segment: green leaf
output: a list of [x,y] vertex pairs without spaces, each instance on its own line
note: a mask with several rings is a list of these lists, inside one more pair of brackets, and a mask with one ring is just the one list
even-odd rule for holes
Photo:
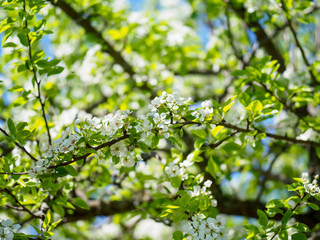
[[32,181],[30,181],[26,183],[26,186],[29,187],[33,187],[37,186],[37,183]]
[[211,132],[212,136],[217,137],[217,134],[225,127],[223,126],[217,126],[211,130]]
[[12,119],[10,118],[8,118],[7,124],[8,128],[12,135],[15,135],[16,133],[16,128],[14,123]]
[[234,142],[229,142],[227,143],[223,146],[223,149],[228,153],[241,151],[242,150],[241,146]]
[[49,70],[47,74],[48,74],[48,76],[59,74],[64,70],[64,68],[60,66],[53,68],[50,70]]
[[198,129],[196,130],[192,130],[191,132],[201,139],[206,139],[207,135],[206,131],[202,129]]
[[32,224],[31,225],[38,234],[40,237],[41,234],[41,230],[36,226]]
[[291,236],[291,240],[307,240],[307,237],[302,233],[296,233]]
[[231,107],[234,103],[234,101],[233,100],[238,96],[234,96],[232,97],[225,102],[227,103],[224,103],[223,111],[226,113]]
[[64,217],[65,213],[65,211],[63,207],[56,204],[53,204],[52,207],[53,211],[58,214],[62,217]]
[[183,233],[180,231],[175,231],[173,234],[173,240],[182,240],[183,238]]
[[318,205],[314,203],[308,202],[307,205],[314,210],[317,211],[319,210],[319,206]]
[[249,95],[246,93],[244,92],[239,95],[239,99],[238,99],[241,104],[245,107],[246,107],[251,103],[251,99]]
[[180,187],[181,183],[182,182],[180,177],[179,176],[175,176],[175,177],[170,178],[170,182],[173,187],[177,189]]
[[152,137],[151,146],[151,148],[156,148],[159,142],[159,136],[156,135]]
[[201,148],[202,146],[205,142],[205,140],[201,139],[197,139],[194,144],[195,151],[196,150],[202,149]]
[[297,223],[292,226],[292,227],[297,229],[302,232],[310,232],[310,231],[309,227],[305,224],[301,223]]
[[69,173],[71,176],[78,176],[78,172],[73,166],[69,165],[68,165],[66,166],[65,167],[65,168]]
[[258,208],[257,213],[259,217],[259,218],[258,220],[260,225],[263,226],[267,226],[268,222],[269,221],[267,216],[264,211],[263,211],[259,209]]
[[57,221],[51,224],[51,225],[49,229],[50,230],[52,230],[57,227],[57,226],[63,219],[62,218]]
[[0,33],[2,33],[2,32],[7,30],[8,29],[12,27],[12,25],[8,24],[7,25],[3,24],[5,22],[3,22],[0,27]]
[[197,198],[193,199],[189,202],[188,207],[189,211],[192,212],[196,212],[199,208],[199,200],[200,199]]
[[53,215],[51,211],[50,210],[48,211],[47,212],[45,219],[43,223],[43,227],[44,229],[50,224],[53,219]]
[[66,169],[65,167],[61,166],[56,169],[56,173],[58,177],[63,177],[68,175],[69,173]]
[[4,37],[3,36],[2,45],[4,45],[4,44],[9,37],[11,36],[14,31],[13,28],[9,28]]
[[22,97],[17,98],[12,104],[15,108],[16,107],[26,104],[28,102],[28,98],[26,97],[20,96]]
[[218,164],[216,163],[212,157],[210,157],[206,170],[210,173],[213,178],[216,178],[216,174],[220,171]]
[[142,151],[146,153],[150,152],[149,151],[148,145],[140,141],[137,143],[137,144]]
[[21,44],[27,47],[28,47],[28,41],[27,37],[25,33],[18,33],[17,35],[19,39]]
[[6,43],[2,46],[3,48],[14,47],[18,47],[18,45],[12,42],[8,42]]
[[254,225],[244,225],[243,227],[248,231],[252,232],[256,234],[259,233],[259,228]]
[[281,200],[277,199],[272,199],[274,200],[270,200],[266,205],[266,208],[279,208],[283,207],[283,204]]
[[83,199],[79,198],[73,198],[73,203],[72,201],[73,205],[74,205],[78,207],[83,209],[90,210],[90,209],[88,205]]
[[262,109],[263,111],[263,106],[261,102],[258,100],[254,100],[256,101],[251,102],[245,109],[249,111],[248,114],[249,119],[250,121],[254,120],[256,116],[261,115]]
[[17,71],[18,73],[24,71],[28,70],[28,67],[27,69],[26,64],[21,64],[17,67]]
[[281,230],[278,235],[281,240],[288,240],[288,234],[286,230]]
[[207,195],[204,195],[200,197],[199,208],[199,209],[203,211],[209,209],[207,208],[211,206],[211,202]]
[[285,226],[292,216],[294,214],[290,211],[287,211],[282,219],[282,225]]
[[234,76],[242,76],[246,75],[246,71],[244,70],[237,70],[233,71],[231,75]]
[[37,21],[34,26],[34,31],[36,32],[46,23],[46,19],[42,19],[38,21]]
[[23,130],[28,124],[27,122],[19,122],[16,126],[16,128],[18,132]]

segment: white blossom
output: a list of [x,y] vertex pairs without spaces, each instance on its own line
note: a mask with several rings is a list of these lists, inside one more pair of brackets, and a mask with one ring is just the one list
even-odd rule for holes
[[303,173],[302,176],[301,180],[304,186],[305,191],[311,195],[313,196],[318,195],[320,194],[320,189],[318,184],[318,180],[319,176],[317,174],[312,181],[309,178],[309,177],[308,173]]
[[225,224],[223,219],[222,218],[218,216],[216,219],[211,217],[205,218],[205,216],[201,214],[199,215],[193,216],[191,221],[188,223],[189,227],[188,230],[188,234],[193,237],[192,238],[193,240],[196,239],[202,240],[211,239],[209,240],[216,239],[222,239],[224,235]]
[[13,224],[13,221],[10,219],[0,219],[1,224],[0,227],[0,239],[10,240],[14,239],[14,234],[17,230],[21,228],[22,227],[18,224]]
[[210,188],[212,184],[212,181],[211,180],[207,180],[204,184],[204,185],[206,188]]
[[208,100],[201,103],[201,108],[193,111],[192,114],[195,117],[201,121],[205,121],[203,120],[208,119],[213,112],[213,108],[211,107],[212,103]]

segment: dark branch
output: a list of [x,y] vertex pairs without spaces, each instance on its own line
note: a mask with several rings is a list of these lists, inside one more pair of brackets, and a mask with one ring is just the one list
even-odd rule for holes
[[307,66],[308,70],[313,82],[313,84],[318,84],[318,82],[310,67],[310,64],[307,58],[304,50],[298,38],[295,30],[292,23],[291,18],[289,15],[289,13],[286,5],[284,1],[285,0],[281,0],[281,4],[282,8],[285,13],[285,16],[287,20],[288,24],[294,38],[295,42],[298,47],[300,51],[305,64]]
[[100,200],[90,200],[86,203],[88,203],[90,209],[88,210],[77,208],[76,209],[72,214],[68,214],[68,213],[64,216],[62,224],[63,223],[74,222],[80,220],[89,220],[95,217],[100,215],[107,216],[111,216],[115,214],[118,214],[126,212],[131,212],[136,209],[136,207],[134,203],[134,200],[127,200],[117,201],[107,202]]
[[11,191],[6,188],[4,188],[3,191],[12,197],[15,201],[20,207],[21,208],[20,212],[22,210],[28,213],[34,218],[41,218],[41,217],[37,215],[32,212],[22,204],[20,202],[17,198]]
[[[16,141],[14,141],[14,144],[24,152],[34,161],[38,161],[35,157],[30,154],[25,148]],[[0,131],[7,137],[11,138],[7,132],[5,130],[0,127]]]
[[258,201],[260,201],[260,199],[265,189],[266,183],[269,178],[271,174],[272,168],[276,161],[280,156],[283,152],[281,152],[283,151],[279,152],[275,155],[270,164],[268,169],[263,175],[263,180],[261,182],[260,187],[261,185],[260,192],[258,193],[257,200]]
[[228,128],[236,130],[239,132],[247,132],[256,131],[259,133],[265,133],[267,137],[274,138],[272,139],[282,140],[288,142],[303,144],[309,144],[311,145],[320,147],[320,143],[309,140],[302,140],[290,137],[284,136],[279,135],[261,131],[262,130],[256,129],[248,129],[240,128],[234,125],[228,123],[222,122],[220,123],[216,123],[216,125],[219,125],[224,126]]
[[[55,169],[61,166],[66,166],[80,160],[85,160],[88,156],[92,154],[93,153],[86,153],[86,154],[79,156],[75,156],[74,155],[73,160],[66,162],[61,163],[53,166],[48,167],[48,169]],[[105,147],[110,146],[122,140],[129,138],[130,135],[124,134],[123,136],[105,143],[102,144],[98,146],[94,147],[88,147],[95,150],[97,150],[96,151]]]
[[86,18],[81,14],[79,13],[68,4],[65,2],[61,0],[55,1],[57,0],[48,0],[51,4],[57,6],[63,10],[66,14],[81,26],[84,28],[87,34],[91,34],[95,36],[99,41],[101,45],[102,43],[103,51],[107,53],[113,58],[115,62],[119,64],[123,69],[126,72],[132,77],[135,73],[132,66],[127,62],[121,54],[121,53],[114,49],[114,48],[107,40],[103,38],[102,34],[98,31],[91,25],[90,18]]
[[[31,68],[30,70],[33,74],[34,79],[37,85],[37,89],[38,93],[37,99],[38,99],[41,106],[41,110],[43,119],[44,119],[47,132],[49,145],[53,144],[52,143],[51,135],[50,132],[46,116],[45,109],[45,104],[43,100],[42,101],[40,85],[41,81],[39,80],[38,80],[35,66],[33,60],[33,56],[31,44],[31,41],[29,37],[29,33],[26,34],[28,45],[28,52]],[[26,17],[25,21],[25,25],[24,28],[28,29],[28,21]],[[24,0],[23,4],[24,2],[23,7],[25,13],[26,11],[26,4]]]
[[248,14],[245,9],[244,5],[236,3],[232,1],[230,1],[230,5],[232,9],[236,12],[239,17],[244,20],[247,26],[255,32],[257,39],[261,46],[263,46],[267,53],[274,59],[278,61],[280,65],[279,69],[277,70],[282,73],[284,72],[286,68],[285,64],[284,59],[281,53],[274,43],[273,43],[271,38],[268,36],[263,27],[259,24],[258,20],[252,18],[250,15],[246,16]]

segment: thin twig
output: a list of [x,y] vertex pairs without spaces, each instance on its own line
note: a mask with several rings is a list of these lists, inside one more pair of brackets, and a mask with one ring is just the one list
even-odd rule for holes
[[[261,131],[260,129],[253,129],[241,128],[237,126],[230,124],[226,122],[222,121],[223,122],[213,123],[218,126],[223,126],[227,128],[233,129],[239,132],[250,132],[257,131],[258,133],[262,133],[266,134],[266,136],[274,139],[281,140],[294,143],[305,144],[309,144],[311,145],[320,147],[320,142],[317,142],[309,140],[302,140],[286,136],[279,135]],[[176,125],[186,126],[187,125],[196,125],[200,126],[202,124],[198,122],[189,121],[185,121],[187,122],[180,123],[176,123]]]
[[[299,201],[291,211],[294,212],[296,209],[301,203],[307,194],[306,192],[300,199],[302,201]],[[276,232],[275,233],[270,240],[273,240],[278,234],[282,228],[283,227],[281,224],[280,226]]]
[[288,24],[294,38],[295,42],[298,47],[300,51],[305,64],[307,67],[310,75],[314,84],[318,84],[318,82],[310,67],[310,64],[307,58],[304,50],[299,40],[298,39],[297,34],[294,28],[292,23],[291,18],[289,15],[289,12],[284,0],[281,0],[281,6],[284,12],[285,12],[285,16],[287,20]]
[[230,22],[230,16],[228,8],[229,8],[229,5],[226,5],[225,12],[226,16],[227,28],[228,36],[231,47],[232,48],[235,55],[242,63],[244,66],[247,65],[244,61],[244,57],[243,56],[238,50],[235,45],[234,41],[234,37],[232,31],[231,23]]
[[41,217],[37,215],[32,212],[22,204],[20,202],[17,198],[9,189],[5,188],[4,187],[3,191],[12,197],[15,201],[23,210],[24,211],[28,212],[32,217],[37,218],[41,218]]
[[315,131],[319,133],[320,133],[320,131],[311,126],[310,125],[309,121],[306,120],[302,114],[299,114],[299,112],[291,106],[287,104],[286,100],[285,100],[281,98],[275,93],[268,88],[267,85],[261,82],[256,82],[260,85],[269,93],[277,99],[283,105],[285,109],[291,112],[297,116],[299,120],[302,120],[308,127],[313,129]]
[[224,142],[238,133],[238,131],[236,131],[232,133],[228,136],[216,143],[212,144],[209,145],[209,147],[213,148],[217,148],[219,146]]
[[[93,153],[86,153],[86,154],[79,156],[75,156],[72,158],[74,159],[67,162],[65,162],[52,166],[48,167],[48,169],[55,169],[61,166],[65,166],[80,160],[84,160],[85,159],[90,155]],[[89,147],[97,151],[98,150],[108,146],[110,146],[122,140],[129,138],[130,135],[126,134],[123,135],[123,136],[105,143],[102,144],[98,146],[94,147]]]
[[268,169],[263,176],[263,181],[262,179],[260,186],[261,184],[260,192],[258,194],[256,201],[259,202],[265,188],[267,180],[268,180],[272,170],[272,168],[276,161],[283,152],[281,151],[277,153],[272,160],[270,164]]
[[67,3],[61,0],[48,0],[52,5],[57,6],[62,10],[72,19],[80,25],[80,26],[84,28],[87,34],[91,34],[97,37],[97,38],[102,45],[103,47],[103,51],[107,53],[113,58],[115,62],[119,64],[123,69],[126,72],[132,77],[135,73],[132,66],[127,62],[120,52],[116,51],[114,47],[104,38],[103,38],[102,34],[93,27],[90,21],[90,18],[86,18],[85,19],[84,14],[79,13],[74,9]]
[[[38,161],[37,159],[26,150],[24,146],[20,145],[17,141],[14,141],[14,144],[23,151],[34,161]],[[3,129],[0,127],[0,131],[6,136],[10,138],[11,138],[9,134]]]
[[30,173],[28,172],[0,172],[0,175],[6,175],[4,174],[13,175],[25,175]]
[[[28,32],[26,35],[28,44],[28,51],[31,68],[33,68],[29,70],[32,71],[34,79],[37,85],[37,90],[38,94],[37,99],[38,99],[41,106],[41,110],[43,118],[44,119],[47,132],[49,145],[52,145],[52,141],[50,132],[46,116],[45,109],[45,104],[42,100],[41,95],[41,91],[40,86],[41,82],[42,81],[38,80],[35,66],[33,60],[33,56],[32,52],[31,41],[29,37],[29,36]],[[25,0],[23,2],[23,8],[25,13],[27,13],[26,10],[26,5]],[[28,23],[27,16],[25,20],[25,24],[24,28],[28,28]]]

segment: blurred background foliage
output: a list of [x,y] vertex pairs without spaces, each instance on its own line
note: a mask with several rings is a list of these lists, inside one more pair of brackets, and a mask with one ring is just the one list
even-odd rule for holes
[[[29,23],[34,26],[43,23],[48,31],[39,36],[38,52],[50,60],[58,59],[62,69],[53,69],[59,73],[41,79],[41,90],[53,138],[57,137],[63,128],[73,124],[76,118],[86,114],[100,117],[116,110],[131,109],[138,116],[147,112],[147,107],[151,100],[163,91],[176,92],[185,97],[190,97],[197,103],[210,98],[222,103],[234,95],[238,96],[235,105],[226,116],[226,121],[246,128],[246,121],[240,118],[243,106],[257,99],[276,113],[255,125],[263,131],[297,139],[319,141],[320,121],[319,109],[320,97],[319,86],[320,50],[319,4],[317,0],[204,0],[116,0],[51,0]],[[305,171],[314,174],[319,171],[320,148],[266,138],[257,139],[240,134],[213,150],[206,150],[202,158],[210,159],[209,165],[199,163],[194,172],[206,172],[207,177],[214,181],[213,194],[218,201],[218,210],[228,218],[227,227],[232,233],[232,239],[242,239],[245,235],[242,224],[256,221],[256,208],[262,208],[269,199],[289,197],[285,186]],[[118,206],[119,213],[110,211],[110,216],[100,216],[99,210],[85,217],[85,212],[73,218],[71,214],[55,233],[55,239],[170,239],[172,230],[157,218],[159,203],[146,201],[134,209]],[[2,81],[0,91],[0,126],[4,125],[9,116],[16,122],[26,121],[33,124],[35,132],[25,144],[33,152],[44,147],[46,140],[45,122],[39,113],[41,109],[30,73],[22,68],[29,54],[20,47],[13,48],[2,46],[0,54],[0,77]],[[107,201],[142,198],[149,199],[157,187],[155,177],[160,176],[163,171],[156,155],[147,155],[143,173],[131,171],[118,176],[112,176],[110,168],[96,165],[96,161],[92,161],[84,167],[80,176],[70,181],[66,179],[58,183],[66,192],[74,191],[74,184],[90,200],[103,199]],[[194,150],[193,143],[198,136],[189,131],[184,136],[181,151],[184,157]],[[20,150],[1,142],[0,155],[14,162]],[[319,215],[305,211],[305,222],[312,228],[318,229]],[[162,142],[161,159],[172,158],[169,143]],[[18,11],[6,11],[0,8],[0,18],[5,19],[9,13],[12,18],[17,18]],[[218,139],[217,133],[205,131],[204,139]],[[21,221],[28,220],[12,212],[10,214]],[[13,35],[10,42],[19,42],[19,37]],[[3,41],[6,37],[4,31],[0,36]],[[122,177],[121,184],[113,179]]]

